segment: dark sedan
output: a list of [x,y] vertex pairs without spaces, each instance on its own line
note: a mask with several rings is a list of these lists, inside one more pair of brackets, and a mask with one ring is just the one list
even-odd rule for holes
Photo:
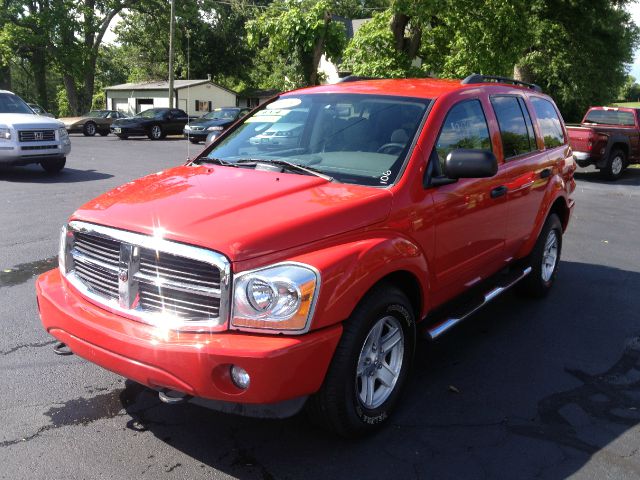
[[252,109],[248,108],[226,107],[222,108],[217,108],[201,117],[188,123],[184,128],[184,137],[188,139],[193,143],[197,143],[206,140],[208,135],[219,135],[239,118],[247,114]]
[[162,139],[169,135],[182,133],[184,127],[189,119],[188,115],[181,109],[161,108],[152,108],[139,113],[133,117],[114,121],[111,126],[111,132],[123,140],[131,136],[147,136],[152,140]]

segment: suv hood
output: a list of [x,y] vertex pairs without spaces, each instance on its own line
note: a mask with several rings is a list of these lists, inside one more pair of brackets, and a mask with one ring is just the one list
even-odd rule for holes
[[347,184],[331,183],[319,177],[230,167],[202,165],[179,167],[142,178],[119,187],[87,203],[73,215],[72,220],[80,220],[151,235],[162,235],[168,239],[201,246],[223,253],[233,261],[240,261],[283,250],[368,226],[383,221],[391,211],[392,195],[388,190]]
[[59,128],[64,126],[63,123],[55,119],[39,115],[33,114],[0,113],[0,125],[24,128]]

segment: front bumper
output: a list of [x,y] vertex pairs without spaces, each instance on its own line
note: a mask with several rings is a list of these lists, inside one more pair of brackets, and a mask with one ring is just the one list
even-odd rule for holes
[[146,136],[147,132],[144,128],[140,127],[116,126],[110,126],[110,132],[115,135],[138,136]]
[[[118,316],[88,302],[63,280],[57,268],[40,276],[36,284],[38,303],[42,322],[48,333],[67,345],[76,354],[113,372],[155,389],[167,388],[202,398],[245,404],[269,404],[285,401],[314,393],[320,388],[342,331],[341,324],[300,336],[292,337],[231,332],[217,333],[185,333],[162,329]],[[251,377],[250,387],[242,391],[230,381],[230,365],[237,365],[245,369]]]
[[60,158],[65,157],[71,152],[71,144],[57,140],[49,142],[4,142],[0,143],[0,166],[11,166],[26,165],[43,161],[53,158]]
[[185,139],[190,139],[202,141],[205,141],[207,137],[210,132],[209,132],[205,130],[201,131],[197,131],[189,130],[191,131],[183,130],[183,135]]
[[584,152],[574,151],[573,155],[576,162],[580,167],[585,167],[592,164],[594,165],[597,164],[601,157],[588,152]]

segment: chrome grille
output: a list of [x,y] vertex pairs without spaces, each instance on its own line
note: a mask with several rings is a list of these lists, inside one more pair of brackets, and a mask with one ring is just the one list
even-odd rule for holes
[[203,327],[218,329],[226,327],[228,307],[230,268],[226,258],[215,252],[162,239],[75,221],[70,223],[66,249],[68,261],[66,267],[68,280],[90,299],[123,313],[130,317],[150,323],[191,330]]
[[55,130],[23,130],[18,132],[20,142],[48,141],[51,141],[55,140]]

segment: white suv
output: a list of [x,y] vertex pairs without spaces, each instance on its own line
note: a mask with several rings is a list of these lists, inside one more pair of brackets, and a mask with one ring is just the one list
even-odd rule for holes
[[64,168],[66,161],[66,155],[70,154],[71,146],[69,137],[63,123],[57,120],[37,115],[33,111],[21,98],[9,91],[0,90],[0,167],[38,163],[49,173],[56,173]]

